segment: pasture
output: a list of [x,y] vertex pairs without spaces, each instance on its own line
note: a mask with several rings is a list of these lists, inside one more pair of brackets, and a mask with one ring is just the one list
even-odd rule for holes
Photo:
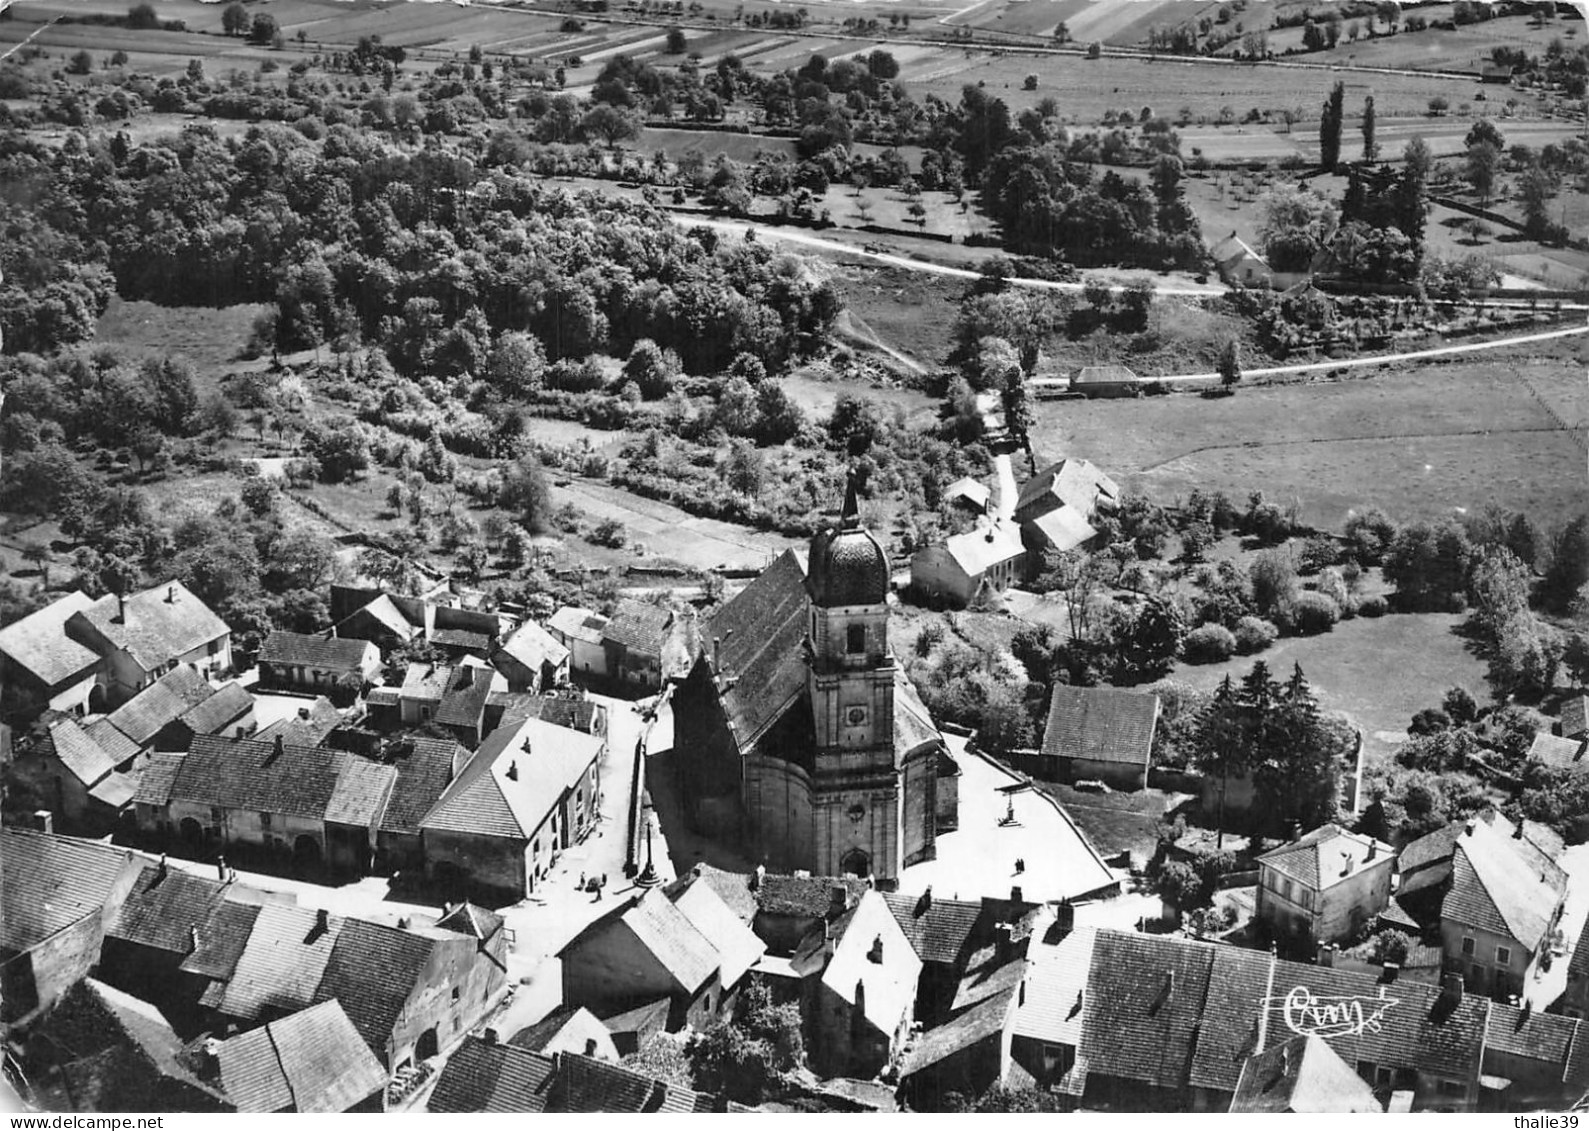
[[1178,667],[1172,678],[1209,692],[1228,674],[1236,682],[1261,658],[1276,678],[1284,680],[1296,664],[1301,666],[1323,709],[1344,712],[1364,734],[1366,768],[1384,761],[1405,737],[1406,726],[1417,711],[1435,705],[1450,686],[1462,686],[1482,702],[1489,698],[1484,663],[1473,655],[1456,631],[1465,617],[1453,614],[1419,614],[1356,619],[1338,624],[1331,632],[1319,636],[1284,638],[1257,656],[1236,657],[1217,665]]
[[1589,387],[1583,376],[1584,346],[1541,350],[1540,359],[1502,353],[1477,360],[1396,370],[1365,378],[1243,388],[1234,397],[1213,399],[1184,395],[1136,400],[1039,402],[1032,437],[1040,460],[1077,455],[1097,462],[1128,487],[1168,504],[1195,488],[1225,491],[1240,500],[1258,484],[1272,500],[1299,500],[1305,523],[1336,531],[1352,511],[1378,505],[1400,521],[1439,516],[1496,502],[1549,523],[1584,509],[1586,453],[1580,445],[1589,416]]

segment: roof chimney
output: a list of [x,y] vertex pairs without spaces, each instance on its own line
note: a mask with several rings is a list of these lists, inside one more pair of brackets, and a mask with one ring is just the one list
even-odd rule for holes
[[1462,975],[1455,973],[1444,973],[1441,978],[1441,990],[1438,1000],[1438,1004],[1448,1009],[1453,1008],[1460,1003],[1463,996],[1463,984]]
[[319,908],[316,914],[316,929],[323,932],[329,930],[329,914],[328,910],[324,908]]
[[1325,968],[1333,968],[1334,948],[1330,943],[1322,943],[1316,948],[1316,965]]
[[585,1045],[585,1055],[589,1057],[596,1057],[598,1048],[598,1041],[594,1038],[587,1038]]
[[1520,817],[1516,823],[1513,832],[1513,839],[1523,839],[1524,833],[1523,819]]
[[1348,875],[1353,871],[1354,863],[1351,851],[1342,851],[1342,855],[1343,863],[1341,875]]
[[1476,823],[1472,818],[1466,821],[1464,831],[1465,835],[1471,836],[1475,833]]
[[932,886],[929,884],[920,895],[917,902],[915,910],[915,915],[920,915],[925,913],[932,907]]
[[1396,981],[1400,970],[1400,964],[1395,962],[1384,963],[1380,981],[1384,983],[1392,983]]
[[189,931],[189,947],[188,952],[190,955],[198,950],[200,945],[200,938],[198,930],[196,926],[190,926]]
[[1013,925],[1008,922],[998,922],[994,927],[997,961],[1006,961],[1011,957],[1013,950]]
[[472,666],[466,664],[459,667],[457,676],[455,680],[455,689],[469,688],[473,682],[473,670]]
[[1369,841],[1368,849],[1365,858],[1365,863],[1376,859],[1377,855],[1377,840],[1371,837]]
[[298,716],[300,720],[306,721],[310,719],[311,713],[310,708],[302,706],[298,708]]
[[880,934],[875,937],[871,948],[868,953],[868,960],[875,964],[880,964],[883,962],[884,948],[883,941]]
[[160,857],[158,865],[157,878],[161,880],[165,879],[169,872],[169,868],[167,854],[163,852]]
[[284,752],[284,740],[282,734],[278,733],[274,737],[272,755],[273,758],[278,758],[282,756]]
[[175,604],[176,596],[175,584],[171,585],[168,585],[167,593],[165,599],[166,603],[171,604]]
[[766,869],[764,865],[758,863],[750,879],[750,889],[753,891],[759,890],[763,885],[766,873]]
[[1075,909],[1068,899],[1059,903],[1055,909],[1055,929],[1066,936],[1074,929]]
[[1023,888],[1018,885],[1013,885],[1010,890],[1010,900],[1013,902],[1024,902],[1023,894]]
[[519,776],[517,771],[516,760],[511,760],[505,775],[511,780],[517,781]]
[[114,623],[122,624],[126,624],[126,613],[125,596],[120,592],[116,592],[117,608],[117,614],[113,619]]

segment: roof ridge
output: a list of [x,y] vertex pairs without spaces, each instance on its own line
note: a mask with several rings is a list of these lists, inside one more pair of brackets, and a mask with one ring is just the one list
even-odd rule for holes
[[294,1111],[299,1109],[299,1100],[290,1075],[287,1071],[273,1029],[275,1022],[269,1022],[264,1026],[265,1036],[291,1101]]

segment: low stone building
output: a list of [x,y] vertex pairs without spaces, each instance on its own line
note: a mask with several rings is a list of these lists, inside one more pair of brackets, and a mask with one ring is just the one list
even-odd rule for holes
[[327,695],[347,703],[380,673],[381,653],[375,644],[366,640],[336,636],[310,635],[278,630],[272,632],[263,643],[258,658],[261,686],[268,689]]

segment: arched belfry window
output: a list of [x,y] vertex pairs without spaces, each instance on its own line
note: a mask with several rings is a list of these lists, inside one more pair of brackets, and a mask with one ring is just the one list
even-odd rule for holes
[[847,627],[847,636],[846,651],[850,654],[863,654],[866,650],[866,633],[865,626],[860,624],[852,624]]

